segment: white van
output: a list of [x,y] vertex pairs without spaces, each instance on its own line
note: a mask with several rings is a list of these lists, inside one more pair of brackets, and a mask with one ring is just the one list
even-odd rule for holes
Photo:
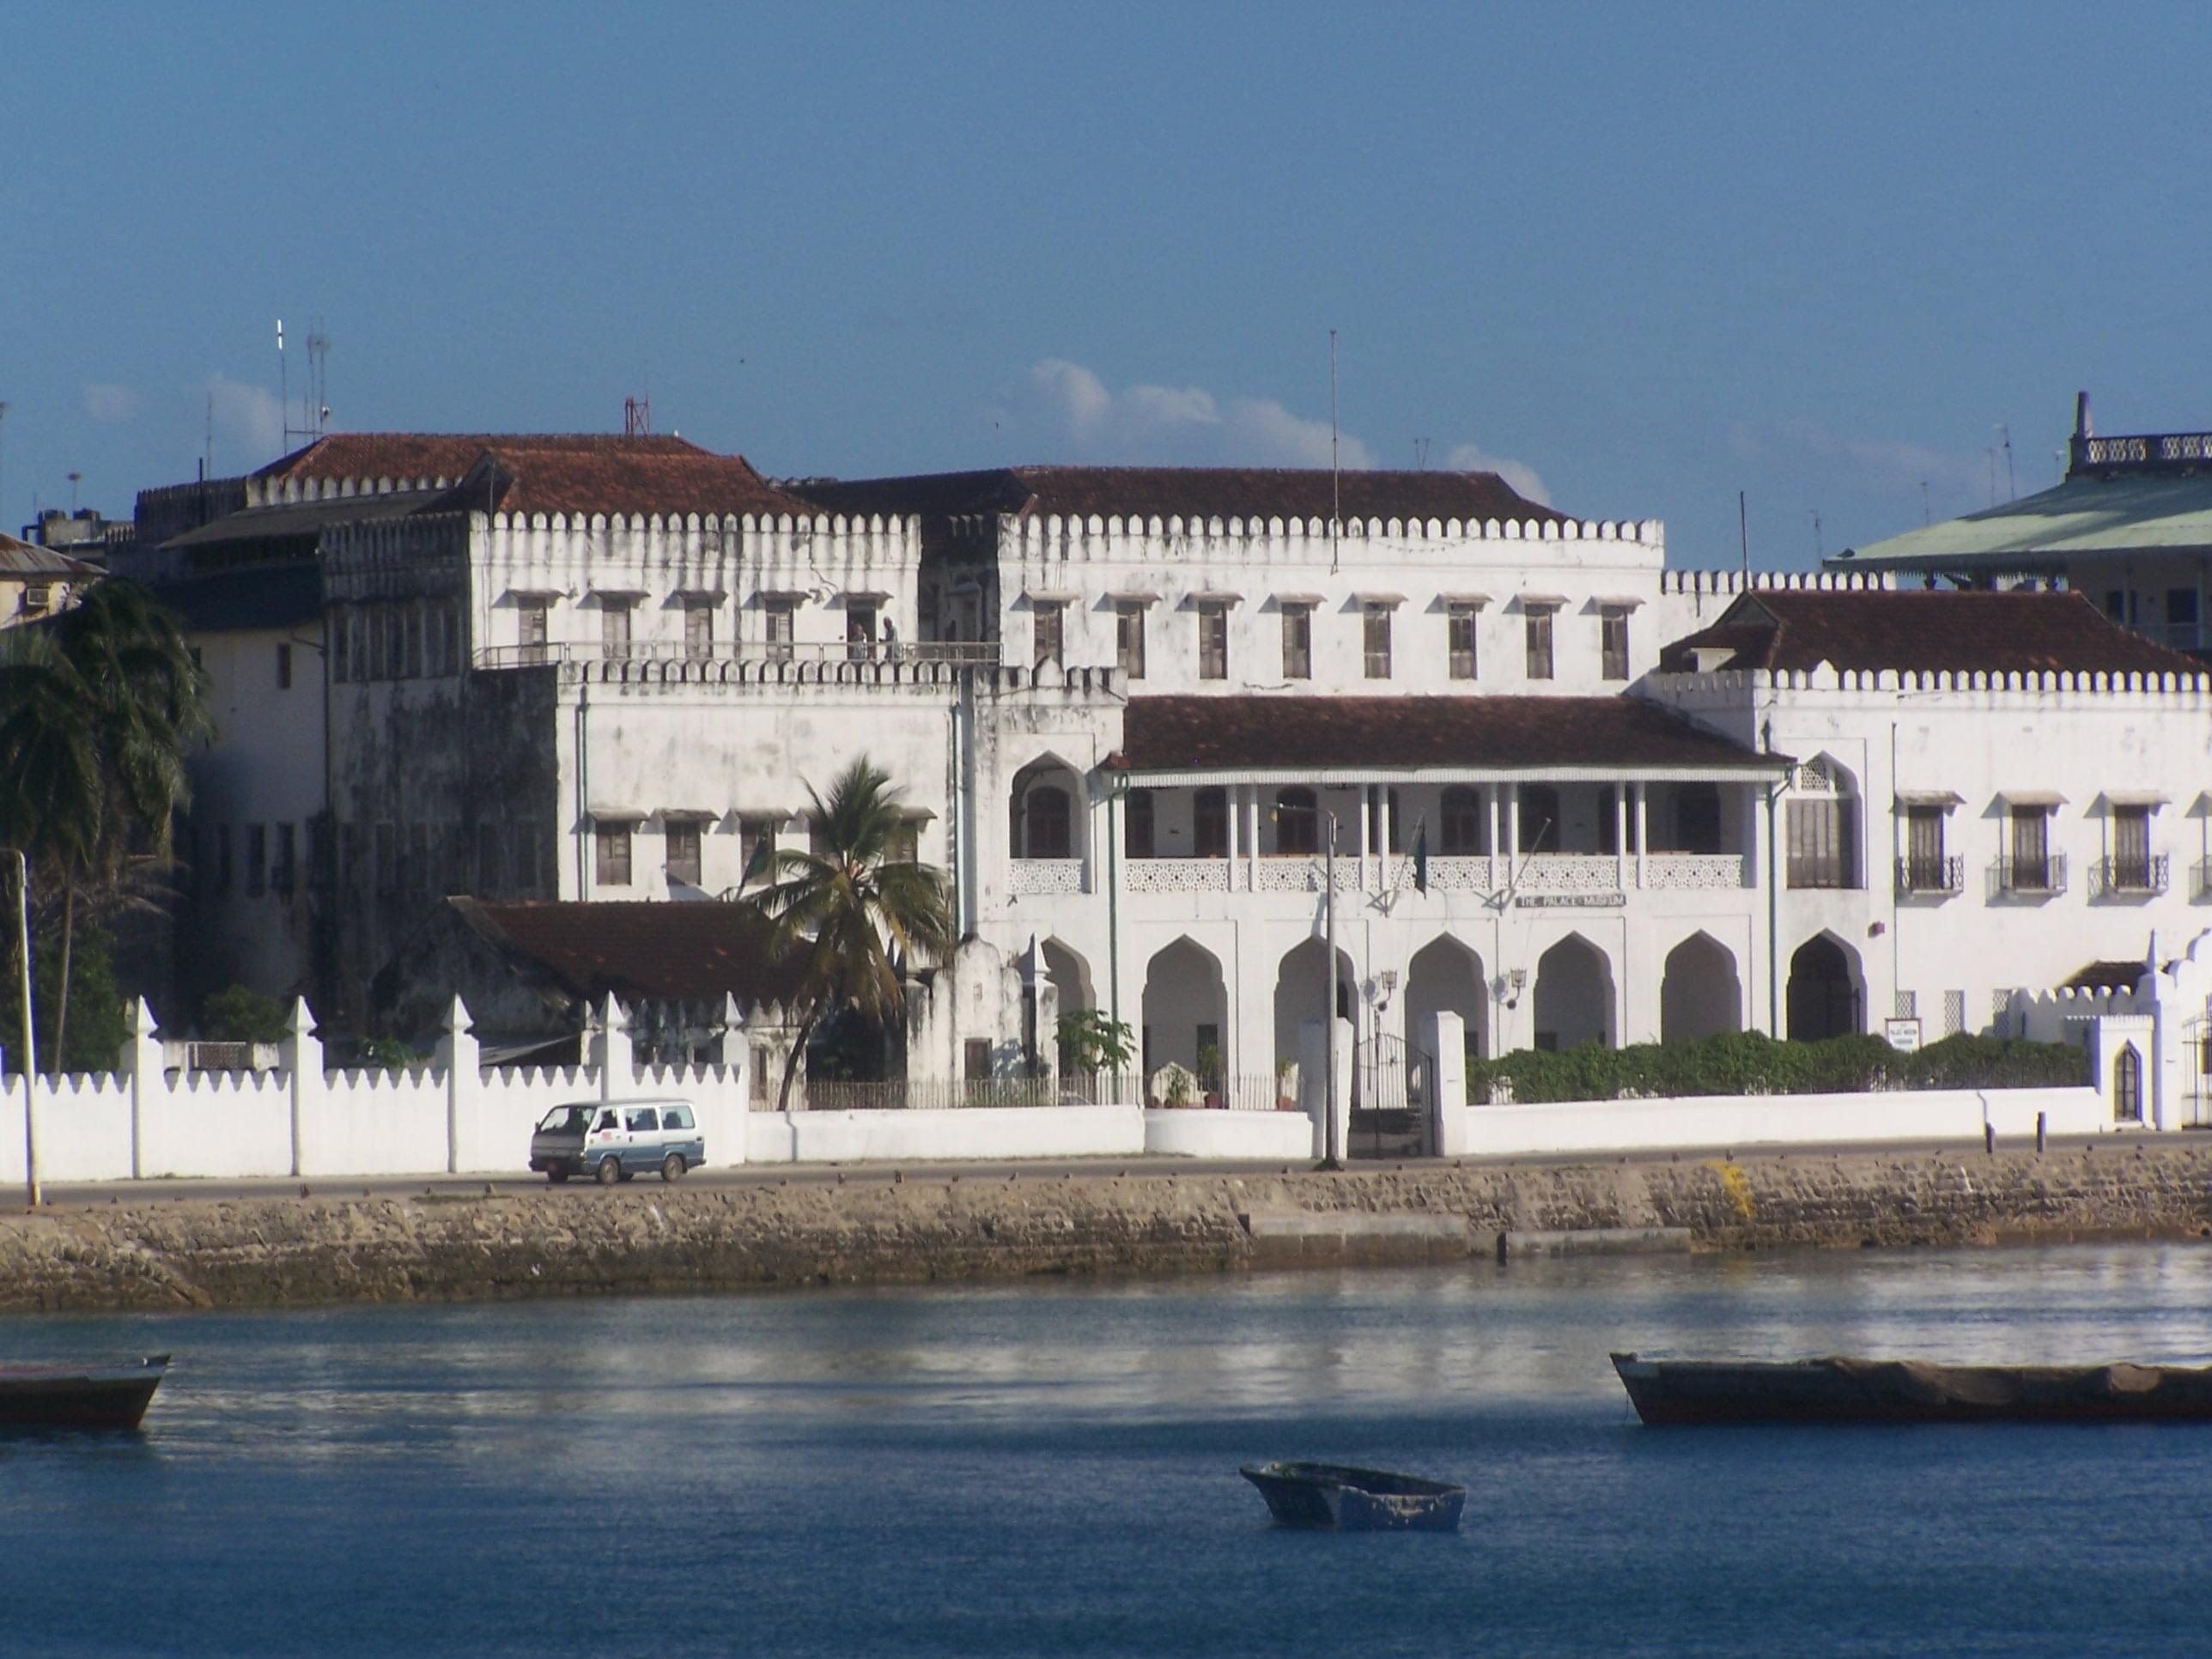
[[589,1170],[605,1186],[657,1168],[664,1182],[672,1182],[704,1163],[704,1140],[692,1105],[678,1098],[565,1103],[548,1112],[537,1127],[531,1141],[530,1168],[557,1184]]

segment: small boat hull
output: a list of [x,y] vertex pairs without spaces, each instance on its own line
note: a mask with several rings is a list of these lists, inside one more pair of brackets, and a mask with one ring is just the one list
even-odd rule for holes
[[2212,1370],[2112,1364],[2081,1366],[1953,1366],[1912,1361],[1831,1357],[1780,1362],[1656,1360],[1616,1352],[1612,1361],[1642,1422],[1650,1426],[1902,1423],[2024,1423],[2212,1420]]
[[170,1357],[165,1354],[125,1364],[92,1368],[69,1366],[0,1366],[0,1428],[132,1429],[138,1426],[167,1370]]
[[1240,1473],[1261,1492],[1276,1523],[1285,1528],[1345,1531],[1390,1530],[1456,1531],[1466,1497],[1464,1487],[1386,1472],[1328,1464],[1279,1463],[1241,1467]]

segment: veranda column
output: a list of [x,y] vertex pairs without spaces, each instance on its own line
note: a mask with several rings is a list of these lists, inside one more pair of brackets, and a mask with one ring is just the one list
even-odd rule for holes
[[1641,890],[1646,884],[1646,860],[1649,842],[1648,824],[1648,784],[1644,779],[1633,782],[1634,809],[1636,885]]

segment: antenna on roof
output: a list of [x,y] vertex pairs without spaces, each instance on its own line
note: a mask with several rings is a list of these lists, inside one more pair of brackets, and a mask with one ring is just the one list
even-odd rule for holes
[[1330,353],[1331,396],[1332,512],[1330,527],[1331,574],[1336,574],[1339,567],[1339,532],[1340,515],[1340,477],[1339,451],[1337,350],[1337,331],[1333,328],[1329,331]]
[[2001,422],[1995,425],[1994,429],[2002,435],[2003,449],[2007,463],[2008,500],[2017,500],[2017,495],[2013,449],[2009,436],[2008,425]]
[[[4,420],[10,406],[5,400],[0,400],[0,428],[4,428]],[[4,514],[4,492],[0,490],[0,514]],[[0,483],[4,483],[4,471],[0,470]],[[0,448],[0,460],[4,460],[4,450]]]
[[1749,586],[1751,570],[1747,537],[1747,515],[1745,491],[1739,489],[1739,518],[1742,574],[1745,586]]
[[276,323],[276,343],[280,362],[280,416],[284,450],[290,451],[296,439],[310,444],[325,435],[329,413],[326,400],[326,359],[331,342],[319,317],[312,321],[305,345],[308,355],[308,374],[303,397],[300,426],[293,426],[289,400],[289,374],[282,319]]
[[644,398],[632,397],[625,398],[624,411],[624,436],[630,439],[651,434],[650,394]]
[[290,437],[289,408],[289,376],[285,355],[283,324],[281,316],[276,321],[276,346],[280,366],[280,428],[284,441],[283,447],[289,450]]
[[1824,550],[1822,541],[1822,525],[1821,515],[1816,508],[1809,511],[1816,550],[1816,562],[1824,558]]
[[1928,480],[1923,478],[1920,483],[1923,502],[1923,525],[1932,524],[1932,514],[1929,497],[1929,484]]
[[1431,441],[1426,437],[1417,437],[1413,440],[1417,470],[1425,470]]

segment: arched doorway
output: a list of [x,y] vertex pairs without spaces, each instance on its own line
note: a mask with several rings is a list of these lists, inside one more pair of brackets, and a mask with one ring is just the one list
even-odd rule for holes
[[2143,1117],[2142,1091],[2142,1066],[2140,1054],[2132,1043],[2124,1044],[2114,1060],[2112,1085],[2113,1116],[2117,1122],[2141,1123]]
[[1485,969],[1478,954],[1455,938],[1440,936],[1415,954],[1408,964],[1403,1000],[1404,1037],[1410,1048],[1425,1050],[1427,1018],[1442,1011],[1458,1014],[1463,1022],[1466,1057],[1479,1058],[1486,1049],[1488,1004]]
[[1742,1030],[1742,989],[1733,954],[1702,931],[1680,942],[1665,959],[1661,991],[1661,1039],[1663,1043],[1691,1042]]
[[1185,936],[1158,952],[1148,963],[1142,1003],[1141,1057],[1146,1077],[1170,1062],[1197,1073],[1202,1049],[1224,1046],[1226,999],[1221,965],[1212,953]]
[[[1274,996],[1274,1051],[1277,1062],[1298,1060],[1300,1027],[1307,1021],[1321,1020],[1327,1000],[1328,958],[1324,941],[1310,937],[1280,958]],[[1337,953],[1337,1015],[1357,1023],[1358,991],[1351,957],[1340,948]]]
[[1786,994],[1786,1033],[1791,1041],[1820,1041],[1861,1031],[1861,999],[1854,956],[1847,948],[1825,933],[1803,943],[1791,957]]
[[1546,951],[1538,962],[1534,991],[1534,1045],[1538,1049],[1565,1050],[1594,1042],[1611,1046],[1614,1043],[1613,984],[1607,960],[1597,946],[1572,933]]
[[1015,775],[1010,795],[1010,843],[1013,856],[1026,859],[1071,859],[1083,856],[1080,803],[1084,796],[1074,770],[1053,755],[1032,762]]

